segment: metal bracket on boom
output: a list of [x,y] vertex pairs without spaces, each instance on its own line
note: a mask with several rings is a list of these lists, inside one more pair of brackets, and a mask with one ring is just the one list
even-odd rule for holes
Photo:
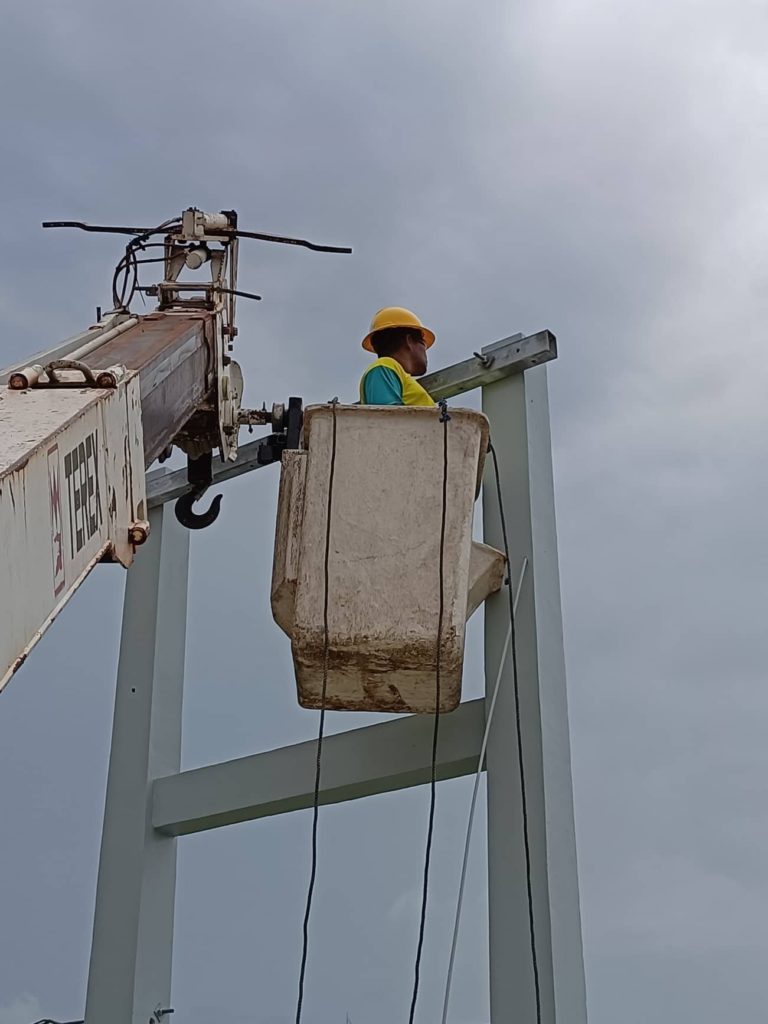
[[[83,361],[72,358],[62,358],[50,362],[43,367],[38,364],[12,375],[9,379],[9,388],[19,390],[29,387],[58,389],[67,388],[116,388],[119,383],[126,378],[127,373],[125,365],[116,364],[101,370],[94,371]],[[60,371],[68,371],[71,375],[65,379],[60,376]],[[81,375],[80,379],[71,377],[72,372]]]
[[[303,422],[303,404],[301,398],[290,397],[287,408],[282,404],[273,404],[271,413],[264,408],[260,410],[240,410],[238,421],[242,424],[272,424],[274,432],[263,439],[259,452],[258,462],[261,466],[281,461],[283,450],[300,448]],[[179,522],[188,529],[202,529],[212,524],[219,515],[222,496],[216,494],[207,510],[202,513],[195,512],[193,506],[205,493],[213,481],[212,453],[208,451],[194,457],[188,456],[187,477],[192,488],[175,502],[175,513]]]
[[300,448],[301,431],[303,423],[303,412],[302,399],[293,396],[289,401],[288,408],[284,410],[281,428],[265,438],[259,451],[258,461],[260,465],[267,465],[281,460],[283,451]]

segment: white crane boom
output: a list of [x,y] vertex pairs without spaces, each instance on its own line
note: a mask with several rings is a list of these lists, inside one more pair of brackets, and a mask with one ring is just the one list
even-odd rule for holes
[[143,441],[138,375],[134,375],[108,392],[100,389],[17,391],[0,391],[0,563],[3,567],[0,594],[0,689],[25,659],[28,652],[94,565],[106,555],[127,567],[133,559],[134,542],[147,536]]
[[[241,410],[242,374],[230,355],[235,340],[235,297],[260,298],[237,289],[237,256],[240,237],[290,244],[325,252],[352,252],[301,240],[239,230],[235,211],[208,213],[191,208],[154,228],[93,226],[75,222],[51,222],[43,227],[70,227],[131,236],[113,277],[113,310],[87,331],[0,374],[0,691],[95,564],[105,559],[129,566],[149,530],[144,470],[174,444],[187,453],[189,490],[175,504],[179,520],[191,529],[210,525],[218,515],[218,497],[202,515],[191,508],[211,482],[213,448],[229,463],[237,458],[239,425],[270,424],[274,433],[265,439],[263,462],[279,459],[284,446],[298,446],[301,415],[300,399],[260,410]],[[130,314],[129,305],[137,291],[158,297],[158,310],[143,316]],[[146,288],[139,285],[139,263],[163,263],[163,280]],[[164,250],[161,259],[138,258],[145,249],[156,246]],[[207,269],[209,280],[187,280],[184,272]]]
[[[0,374],[0,674],[0,690],[92,568],[101,560],[117,561],[127,568],[148,532],[144,469],[167,447],[209,394],[214,379],[205,369],[210,363],[213,315],[163,313],[140,319],[126,317],[117,327],[98,325],[81,345],[62,359],[40,362]],[[81,370],[51,367],[53,362],[83,365]]]

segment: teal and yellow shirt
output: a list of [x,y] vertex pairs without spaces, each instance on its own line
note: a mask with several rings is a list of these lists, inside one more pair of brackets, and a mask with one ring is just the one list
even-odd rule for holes
[[417,380],[407,373],[397,361],[390,357],[382,357],[373,362],[366,370],[360,382],[360,404],[382,405],[434,406],[435,403],[429,394]]

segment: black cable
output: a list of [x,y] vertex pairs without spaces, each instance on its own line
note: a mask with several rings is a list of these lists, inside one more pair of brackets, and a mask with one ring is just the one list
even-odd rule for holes
[[[113,309],[128,309],[137,291],[145,291],[139,285],[139,263],[155,261],[138,260],[136,254],[149,244],[153,247],[161,243],[149,243],[150,238],[182,222],[180,217],[171,218],[154,228],[92,225],[77,221],[59,221],[43,222],[42,228],[76,228],[89,232],[123,234],[132,235],[124,254],[114,272],[112,284]],[[352,253],[352,248],[321,245],[302,239],[241,230],[229,226],[214,234],[226,239],[247,238],[304,247],[314,251],[330,253]],[[261,297],[251,293],[222,289],[229,294],[257,300]]]
[[439,402],[442,411],[440,420],[443,425],[443,467],[441,523],[439,557],[439,604],[436,652],[435,691],[435,713],[431,757],[430,802],[423,877],[422,900],[417,951],[414,970],[414,981],[409,1016],[409,1024],[413,1024],[419,991],[421,963],[425,933],[429,880],[436,800],[436,771],[440,718],[441,684],[441,663],[444,608],[444,564],[447,506],[448,464],[448,422],[451,418],[447,412],[446,402]]
[[[180,218],[170,218],[153,229],[114,229],[119,233],[133,232],[135,236],[127,243],[124,255],[118,263],[114,273],[112,282],[113,304],[115,309],[128,309],[132,300],[139,288],[139,262],[137,252],[142,251],[150,245],[154,247],[165,243],[149,243],[150,236],[167,231],[171,226],[179,223]],[[61,226],[79,227],[85,230],[103,231],[108,229],[84,225],[78,222],[49,223],[42,226],[55,227]],[[118,283],[122,274],[122,283]]]
[[273,235],[237,229],[228,232],[239,237],[304,247],[314,251],[330,253],[351,254],[353,250],[349,247],[327,246],[310,242],[306,240],[289,237]]
[[[168,282],[168,290],[189,291],[202,290],[208,287],[213,287],[216,292],[224,294],[229,294],[253,300],[260,301],[262,297],[256,294],[226,287],[206,284],[199,284],[191,282]],[[138,286],[137,290],[142,293],[146,293],[152,295],[156,295],[158,291],[158,285],[150,286]],[[139,263],[154,262],[150,260],[140,260]]]
[[[121,258],[114,270],[112,282],[112,292],[113,308],[118,309],[124,308],[124,299],[127,289],[128,271],[128,257],[129,249],[126,247],[126,251]],[[119,285],[120,274],[123,274],[122,286]]]
[[[348,247],[326,246],[295,238],[248,231],[228,227],[212,232],[218,236],[239,237],[304,247],[314,251],[322,252],[348,254],[352,253],[352,249]],[[180,218],[174,218],[155,228],[149,228],[91,225],[77,221],[43,222],[42,228],[77,228],[88,232],[126,234],[141,237],[146,237],[162,233],[169,225],[180,222]]]
[[171,225],[180,223],[181,217],[172,218],[155,228],[113,226],[91,225],[77,221],[64,221],[42,222],[42,228],[76,228],[87,232],[121,234],[136,236],[149,236],[162,233]]
[[63,1022],[52,1020],[54,1019],[45,1018],[38,1021],[34,1022],[34,1024],[84,1024],[83,1020]]
[[261,301],[262,297],[260,295],[236,289],[232,289],[225,287],[217,287],[217,291],[224,294],[229,294],[248,299],[251,299],[257,301]]
[[[541,997],[539,971],[536,945],[531,861],[527,796],[522,740],[522,729],[517,657],[516,633],[513,588],[510,576],[508,583],[511,651],[517,746],[521,791],[522,818],[526,871],[527,898],[532,965],[536,1004],[536,1024],[541,1024]],[[489,450],[493,462],[501,528],[508,573],[511,564],[505,515],[502,497],[500,475],[497,456],[493,444],[489,442]]]
[[[118,263],[114,273],[112,287],[114,308],[128,308],[138,288],[138,260],[136,254],[137,250],[143,250],[144,246],[140,240],[135,239],[127,244],[124,255]],[[122,283],[118,284],[122,274]]]
[[311,869],[303,925],[303,941],[296,1015],[296,1024],[300,1024],[304,997],[304,986],[308,953],[308,929],[317,870],[317,843],[323,738],[324,734],[330,641],[329,640],[329,574],[332,506],[337,444],[337,422],[336,407],[339,401],[335,399],[331,402],[332,416],[332,438],[326,518],[326,530],[324,560],[324,591],[323,620],[324,642],[322,691],[316,756],[311,849]]

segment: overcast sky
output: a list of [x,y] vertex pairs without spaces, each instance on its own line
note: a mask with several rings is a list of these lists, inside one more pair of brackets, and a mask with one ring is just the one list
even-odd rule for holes
[[[353,397],[365,357],[358,344],[374,309],[391,302],[413,307],[438,335],[431,366],[447,365],[510,333],[550,328],[561,346],[550,383],[587,981],[591,1024],[712,1024],[761,1018],[768,996],[768,754],[766,485],[768,263],[764,238],[768,199],[768,8],[763,0],[482,0],[328,0],[131,3],[6,3],[1,50],[3,271],[0,277],[0,366],[90,325],[96,304],[107,306],[115,239],[39,230],[44,218],[152,224],[189,206],[238,209],[243,227],[355,246],[352,258],[244,243],[239,281],[265,301],[240,307],[239,357],[246,375],[246,402]],[[83,1015],[124,577],[117,567],[99,567],[0,700],[0,1024]],[[181,843],[173,1004],[180,1024],[292,1022],[308,861],[309,815],[301,813],[188,838]],[[269,616],[268,595],[277,472],[266,470],[228,485],[218,526],[193,539],[184,760],[187,768],[314,736],[316,716],[296,707],[288,645]],[[307,1019],[374,1024],[406,1019],[428,792],[422,789],[324,810]],[[432,925],[428,934],[422,1021],[436,1020],[470,783],[464,780],[440,787]],[[488,1021],[486,913],[482,841],[477,841],[455,987],[454,1024]],[[480,662],[475,625],[467,665],[465,694],[480,693]]]

